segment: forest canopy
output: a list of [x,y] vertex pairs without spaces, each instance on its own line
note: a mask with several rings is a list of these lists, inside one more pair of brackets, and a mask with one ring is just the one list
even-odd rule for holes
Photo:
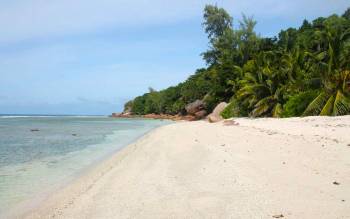
[[275,37],[262,37],[253,30],[257,22],[251,17],[243,15],[237,29],[233,28],[234,21],[227,11],[216,6],[208,5],[204,8],[203,26],[209,41],[209,48],[201,54],[207,64],[206,68],[199,69],[184,82],[160,91],[152,90],[130,101],[125,105],[133,114],[140,115],[153,113],[158,114],[186,114],[185,106],[196,100],[203,100],[209,113],[217,104],[224,101],[229,103],[222,114],[225,118],[245,116],[258,117],[283,117],[321,115],[330,115],[334,116],[350,114],[350,9],[346,10],[343,15],[332,15],[328,17],[319,17],[311,22],[305,20],[299,28],[290,28],[283,30]]

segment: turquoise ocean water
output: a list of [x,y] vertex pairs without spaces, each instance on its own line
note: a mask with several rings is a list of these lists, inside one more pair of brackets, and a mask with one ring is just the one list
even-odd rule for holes
[[143,135],[149,131],[162,125],[170,123],[169,121],[134,119],[115,119],[104,117],[42,116],[0,116],[0,217],[10,210],[27,200],[34,199],[44,193],[56,188],[64,182],[72,179],[88,167],[102,160]]

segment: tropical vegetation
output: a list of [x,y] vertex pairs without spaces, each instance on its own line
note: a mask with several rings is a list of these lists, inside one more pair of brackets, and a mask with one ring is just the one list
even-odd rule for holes
[[149,92],[130,101],[125,105],[135,114],[139,115],[152,113],[161,114],[186,114],[185,106],[198,99],[205,102],[207,111],[211,111],[218,103],[224,101],[230,103],[221,114],[226,118],[234,116],[269,117],[283,117],[321,115],[336,116],[350,114],[350,8],[341,16],[335,14],[328,17],[320,17],[310,22],[305,20],[299,28],[290,28],[282,31],[275,37],[263,37],[255,32],[256,21],[251,17],[243,16],[242,20],[238,22],[239,26],[235,30],[233,18],[222,8],[208,4],[204,10],[204,19],[203,26],[209,41],[209,49],[201,54],[207,64],[206,68],[199,69],[184,82],[160,91],[150,89]]

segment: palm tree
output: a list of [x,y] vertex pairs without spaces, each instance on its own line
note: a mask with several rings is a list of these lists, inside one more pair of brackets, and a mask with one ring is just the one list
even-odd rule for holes
[[333,16],[324,21],[324,28],[315,33],[319,40],[321,45],[325,46],[325,51],[317,52],[314,57],[316,62],[316,68],[320,73],[322,84],[322,89],[320,93],[309,105],[303,114],[304,116],[313,115],[332,115],[336,116],[341,115],[345,115],[350,113],[350,91],[349,87],[350,81],[349,45],[350,31],[349,23],[344,18],[340,18],[337,16]]
[[281,80],[281,76],[275,67],[276,63],[277,54],[270,52],[260,52],[256,58],[250,61],[242,68],[245,73],[244,78],[240,82],[241,87],[236,94],[236,98],[240,101],[247,106],[250,113],[249,115],[254,117],[267,116],[279,117],[282,112],[282,105],[281,103],[283,98],[282,94],[285,87]]

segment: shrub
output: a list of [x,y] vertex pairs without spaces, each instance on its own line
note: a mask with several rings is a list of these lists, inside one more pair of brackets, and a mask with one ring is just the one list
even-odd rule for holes
[[290,97],[283,107],[284,109],[282,116],[285,117],[290,117],[301,116],[309,104],[319,93],[319,91],[317,90],[309,90],[311,91],[307,91],[296,94]]

